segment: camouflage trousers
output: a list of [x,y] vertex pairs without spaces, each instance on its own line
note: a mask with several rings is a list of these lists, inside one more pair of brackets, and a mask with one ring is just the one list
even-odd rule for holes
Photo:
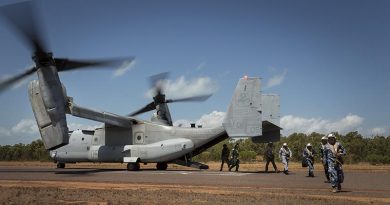
[[324,171],[324,173],[326,177],[327,181],[330,181],[329,174],[328,169],[329,171],[328,166],[328,164],[327,163],[323,163]]
[[229,169],[230,172],[232,168],[235,167],[236,167],[235,171],[238,171],[239,167],[240,161],[239,159],[234,159],[234,158],[230,160]]
[[311,159],[307,159],[308,168],[309,176],[314,176],[314,165],[312,164],[314,164],[312,160]]
[[340,184],[343,183],[344,179],[344,174],[342,168],[342,166],[336,163],[328,162],[328,172],[331,184],[333,188],[335,188],[339,187]]

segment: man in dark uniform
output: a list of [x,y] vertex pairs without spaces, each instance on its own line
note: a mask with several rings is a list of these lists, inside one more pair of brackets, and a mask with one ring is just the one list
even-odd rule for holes
[[226,163],[229,169],[229,150],[226,144],[223,144],[223,148],[221,154],[221,162],[222,160],[220,171],[224,170],[223,169],[223,166],[225,162],[226,162]]
[[276,173],[280,171],[278,170],[274,160],[273,145],[272,141],[271,143],[270,141],[267,145],[266,150],[264,156],[266,160],[265,172],[268,172],[268,167],[270,162],[271,162]]

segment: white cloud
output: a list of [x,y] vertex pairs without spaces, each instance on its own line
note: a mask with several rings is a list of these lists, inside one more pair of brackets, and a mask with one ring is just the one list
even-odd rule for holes
[[133,69],[136,64],[136,60],[131,60],[133,61],[127,61],[123,62],[123,64],[117,69],[115,71],[112,76],[112,78],[114,78],[122,76],[127,72]]
[[10,130],[3,127],[0,127],[0,137],[3,136],[7,137],[11,136],[11,131]]
[[216,111],[212,111],[212,112],[208,114],[204,114],[199,118],[201,119],[191,121],[189,120],[183,120],[185,119],[178,120],[173,123],[174,126],[186,127],[190,127],[190,123],[196,123],[196,125],[202,125],[202,127],[208,128],[220,126],[222,125],[222,122],[226,114],[225,112]]
[[[200,95],[212,94],[218,90],[218,86],[216,82],[212,80],[208,77],[201,77],[188,80],[183,76],[182,76],[173,81],[167,79],[165,83],[164,84],[164,91],[168,99],[169,98],[182,98]],[[148,98],[153,97],[154,91],[155,90],[151,89],[150,90],[146,92],[145,96],[150,97]]]
[[202,115],[200,119],[196,121],[196,124],[201,125],[204,127],[212,127],[221,126],[222,124],[222,122],[226,114],[225,112],[214,111],[210,113]]
[[32,143],[30,142],[39,138],[39,134],[37,125],[34,119],[23,119],[14,125],[10,127],[0,127],[0,144],[4,145],[5,144],[9,144],[11,145],[19,143]]
[[285,79],[285,78],[287,74],[287,70],[286,68],[283,72],[275,75],[268,80],[266,85],[265,88],[269,88],[282,84]]
[[[0,145],[9,144],[14,145],[12,144],[22,143],[26,144],[30,143],[34,140],[39,139],[40,137],[39,131],[35,119],[21,119],[20,121],[13,126],[9,127],[0,127]],[[100,125],[92,125],[68,122],[69,131],[70,130],[83,129],[92,130],[96,128],[102,126]]]
[[285,135],[289,135],[295,132],[309,133],[314,132],[323,133],[338,132],[344,134],[351,131],[355,131],[360,128],[364,120],[365,119],[357,115],[349,114],[342,119],[334,120],[333,121],[320,118],[304,118],[291,115],[283,116],[281,119],[281,127],[283,128],[282,133]]
[[372,129],[371,130],[371,135],[385,135],[387,133],[387,129],[382,127],[376,127]]
[[15,134],[36,134],[38,133],[38,129],[36,121],[32,119],[23,119],[16,124],[16,125],[11,128],[12,133]]
[[206,66],[206,62],[203,62],[199,64],[196,68],[197,71],[201,70]]

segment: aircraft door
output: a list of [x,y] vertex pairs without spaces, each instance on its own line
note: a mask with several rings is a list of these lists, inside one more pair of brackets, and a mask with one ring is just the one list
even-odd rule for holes
[[144,144],[144,133],[142,132],[136,132],[134,135],[133,140],[134,144]]

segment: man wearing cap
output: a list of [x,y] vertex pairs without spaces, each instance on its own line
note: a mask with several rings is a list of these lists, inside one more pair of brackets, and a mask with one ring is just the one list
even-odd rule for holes
[[314,155],[316,154],[314,149],[312,147],[311,143],[308,143],[303,151],[303,161],[304,159],[308,167],[308,177],[314,177]]
[[223,166],[225,162],[226,162],[226,163],[229,169],[229,150],[226,144],[223,144],[223,148],[221,154],[221,159],[222,163],[221,164],[220,171],[224,170],[223,169]]
[[273,143],[271,142],[270,141],[267,145],[266,150],[264,156],[266,160],[265,172],[268,172],[268,166],[270,162],[271,162],[276,173],[279,172],[275,163],[273,149]]
[[333,134],[329,134],[328,137],[328,144],[325,146],[324,155],[328,164],[328,169],[330,180],[332,187],[332,192],[335,193],[341,191],[341,184],[344,180],[344,174],[342,168],[343,161],[342,157],[346,155],[346,152],[343,146],[338,142],[336,142],[336,136]]
[[325,151],[326,144],[328,143],[328,139],[327,136],[323,136],[321,139],[320,154],[322,165],[323,163],[324,171],[327,181],[326,179],[325,183],[330,183],[329,175],[328,170],[328,166],[327,161],[324,155],[325,155],[324,151]]
[[284,170],[283,173],[287,175],[288,175],[288,163],[291,156],[292,158],[292,153],[290,149],[288,148],[287,143],[283,143],[283,145],[280,150],[279,153],[279,158],[281,159],[284,166]]

